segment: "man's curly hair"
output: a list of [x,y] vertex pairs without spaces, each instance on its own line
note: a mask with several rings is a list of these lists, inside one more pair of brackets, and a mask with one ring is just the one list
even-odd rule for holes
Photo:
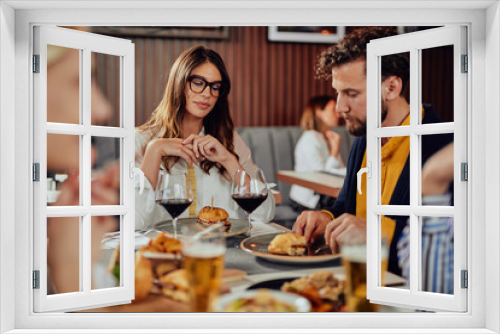
[[[397,31],[395,27],[360,27],[346,34],[342,40],[336,45],[331,46],[327,48],[318,55],[315,68],[316,78],[326,80],[330,78],[332,74],[332,68],[359,59],[366,59],[366,53],[367,45],[371,40],[381,38],[397,35]],[[388,55],[382,57],[382,80],[384,80],[389,76],[396,76],[401,78],[403,85],[402,94],[407,86],[409,78],[409,53],[402,53],[400,54]]]

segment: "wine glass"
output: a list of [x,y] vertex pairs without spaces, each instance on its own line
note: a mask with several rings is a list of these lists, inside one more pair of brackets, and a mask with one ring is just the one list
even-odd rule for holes
[[177,224],[178,218],[189,206],[193,200],[193,195],[190,183],[186,173],[168,173],[164,171],[161,171],[159,177],[155,194],[156,199],[156,203],[164,207],[168,213],[173,217],[174,238],[177,238]]
[[267,199],[268,193],[268,188],[262,170],[258,168],[253,169],[243,170],[238,170],[234,178],[232,186],[232,197],[236,202],[248,215],[248,232],[251,228],[251,213]]

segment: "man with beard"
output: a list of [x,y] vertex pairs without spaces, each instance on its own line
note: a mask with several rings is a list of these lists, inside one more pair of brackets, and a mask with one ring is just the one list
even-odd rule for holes
[[[319,78],[332,78],[332,87],[338,91],[337,110],[345,119],[347,128],[351,134],[358,137],[354,142],[349,157],[344,185],[333,207],[328,210],[316,211],[304,211],[297,219],[293,228],[294,232],[304,236],[310,244],[323,235],[333,252],[337,250],[338,244],[342,237],[352,233],[366,236],[366,175],[362,175],[362,194],[357,193],[357,172],[366,166],[366,122],[367,118],[366,103],[366,47],[369,40],[396,35],[396,29],[391,27],[366,27],[351,31],[336,45],[323,52],[318,59],[316,72]],[[410,107],[404,95],[409,79],[409,53],[382,56],[382,82],[380,87],[382,106],[382,127],[410,125]],[[409,157],[410,141],[409,137],[394,137],[381,139],[381,177],[382,192],[381,197],[382,205],[409,205]],[[386,236],[390,245],[389,264],[389,271],[400,273],[396,253],[397,240],[407,220],[382,216],[382,234]],[[422,136],[422,164],[434,153],[454,139],[452,134],[436,136]],[[430,105],[422,105],[423,124],[441,122]]]

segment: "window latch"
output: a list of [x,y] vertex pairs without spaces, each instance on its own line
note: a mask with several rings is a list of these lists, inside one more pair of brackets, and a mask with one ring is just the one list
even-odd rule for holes
[[364,173],[367,173],[367,178],[371,179],[371,162],[367,162],[367,167],[365,168],[360,169],[357,173],[357,187],[359,194],[362,194],[361,185],[362,180],[361,178]]
[[134,162],[132,161],[130,162],[129,163],[129,177],[132,179],[136,178],[135,177],[135,175],[139,175],[140,179],[140,188],[139,192],[140,196],[143,192],[144,186],[144,179],[145,177],[143,172],[140,168],[134,167]]

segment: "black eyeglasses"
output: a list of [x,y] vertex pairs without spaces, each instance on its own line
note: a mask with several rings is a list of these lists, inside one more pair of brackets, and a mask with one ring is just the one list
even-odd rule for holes
[[188,78],[188,80],[190,84],[190,89],[195,93],[199,94],[203,92],[207,86],[210,86],[210,94],[214,97],[219,97],[221,93],[222,87],[222,82],[220,81],[210,82],[206,81],[203,77],[195,75],[193,75]]

